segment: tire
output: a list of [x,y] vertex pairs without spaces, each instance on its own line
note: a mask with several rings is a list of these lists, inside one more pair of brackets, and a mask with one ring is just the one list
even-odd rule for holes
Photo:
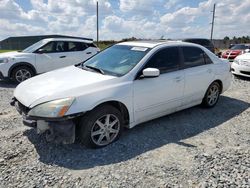
[[35,74],[33,70],[29,67],[25,66],[21,66],[14,68],[14,70],[12,72],[11,76],[12,80],[16,83],[20,83],[34,76]]
[[202,102],[202,105],[207,108],[211,108],[215,106],[217,103],[219,99],[221,91],[221,87],[218,82],[213,82],[209,87],[207,90]]
[[[99,148],[104,147],[116,141],[120,136],[123,130],[123,126],[124,124],[121,112],[117,109],[114,107],[110,105],[103,105],[101,106],[96,108],[89,112],[83,117],[82,118],[79,124],[80,126],[80,134],[79,134],[81,142],[87,147],[90,148]],[[109,123],[108,125],[107,123],[107,118]]]

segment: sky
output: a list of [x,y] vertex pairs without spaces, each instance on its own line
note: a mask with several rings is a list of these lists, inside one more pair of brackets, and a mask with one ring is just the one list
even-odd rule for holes
[[[171,38],[174,39],[191,37],[210,38],[213,4],[216,3],[216,13],[214,29],[214,38],[220,39],[226,36],[233,37],[250,36],[250,0],[99,0],[99,16],[100,40],[118,40],[133,37],[147,39]],[[0,0],[0,40],[12,36],[42,35],[49,34],[58,34],[92,38],[96,40],[96,0]]]

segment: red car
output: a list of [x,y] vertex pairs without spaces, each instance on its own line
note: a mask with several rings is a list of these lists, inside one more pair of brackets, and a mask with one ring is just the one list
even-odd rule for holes
[[225,59],[228,59],[229,61],[233,61],[237,56],[242,54],[246,52],[245,51],[246,49],[250,49],[250,44],[234,44],[236,45],[232,45],[232,47],[228,50],[224,52],[223,52],[221,57]]

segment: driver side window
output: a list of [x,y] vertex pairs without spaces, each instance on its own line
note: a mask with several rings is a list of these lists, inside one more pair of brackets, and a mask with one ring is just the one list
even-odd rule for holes
[[54,50],[55,42],[50,42],[48,43],[41,48],[44,52],[45,53],[50,53],[54,52]]
[[170,72],[171,71],[176,70],[179,68],[180,62],[179,48],[177,47],[168,47],[166,48],[161,50],[155,53],[147,63],[145,67],[146,68],[156,68],[160,70],[160,73]]

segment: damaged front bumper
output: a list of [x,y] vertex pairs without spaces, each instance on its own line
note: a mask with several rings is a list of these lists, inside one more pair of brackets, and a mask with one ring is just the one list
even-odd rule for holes
[[43,134],[44,132],[46,136],[46,140],[49,142],[53,142],[59,144],[59,143],[66,144],[71,144],[75,142],[75,126],[74,118],[78,117],[83,114],[77,114],[70,116],[59,118],[52,118],[32,117],[28,116],[29,109],[23,105],[18,101],[14,98],[10,103],[13,107],[14,105],[16,109],[22,116],[23,120],[23,124],[29,127],[35,128],[36,129],[38,134]]

